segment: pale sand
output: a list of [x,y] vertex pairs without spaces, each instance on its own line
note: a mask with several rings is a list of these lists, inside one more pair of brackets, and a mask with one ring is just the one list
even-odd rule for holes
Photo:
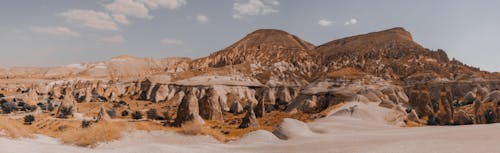
[[[317,120],[304,126],[303,124],[291,119],[284,120],[287,124],[283,124],[284,134],[289,136],[289,140],[279,140],[268,131],[256,131],[238,141],[222,144],[207,136],[186,136],[174,133],[164,132],[145,132],[141,131],[127,134],[121,140],[100,145],[92,149],[60,144],[57,139],[39,135],[32,139],[23,139],[13,140],[5,138],[0,138],[0,153],[29,153],[33,152],[48,153],[84,153],[88,152],[105,153],[111,152],[122,153],[145,153],[188,152],[198,153],[211,152],[222,153],[243,152],[247,153],[260,152],[285,153],[296,152],[355,153],[398,153],[405,152],[424,153],[440,152],[459,153],[482,152],[500,152],[500,146],[500,124],[452,126],[405,128],[384,124],[372,118],[368,118],[361,116],[332,116]],[[371,107],[360,107],[360,109],[367,108]],[[370,110],[361,110],[371,112]],[[291,131],[295,133],[286,133]]]

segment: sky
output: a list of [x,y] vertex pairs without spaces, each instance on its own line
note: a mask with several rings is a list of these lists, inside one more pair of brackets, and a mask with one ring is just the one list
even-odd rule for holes
[[322,44],[339,38],[397,27],[403,27],[412,33],[414,40],[425,47],[433,50],[442,49],[446,51],[450,58],[455,58],[466,64],[490,71],[500,71],[500,8],[500,1],[440,0],[376,0],[246,0],[2,0],[0,7],[0,66],[52,66],[94,61],[103,61],[119,55],[159,58],[178,56],[196,58],[206,56],[230,45],[256,29],[282,29],[316,45]]

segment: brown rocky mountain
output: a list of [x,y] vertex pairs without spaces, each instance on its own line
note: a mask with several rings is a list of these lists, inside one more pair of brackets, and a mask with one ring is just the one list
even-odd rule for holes
[[471,76],[480,73],[478,69],[466,66],[459,62],[454,60],[450,61],[446,53],[442,50],[433,51],[425,48],[413,41],[411,34],[403,28],[394,28],[392,29],[355,36],[332,41],[319,46],[315,49],[323,58],[323,65],[332,70],[348,67],[355,68],[368,73],[388,79],[404,81],[429,81],[421,78],[444,79],[454,80],[465,75]]
[[291,61],[293,62],[302,60],[309,57],[312,49],[314,49],[314,45],[282,30],[270,29],[260,29],[262,30],[257,30],[249,34],[239,41],[220,51],[213,53],[207,57],[197,59],[193,61],[193,67],[220,67],[230,65],[235,65],[245,63],[273,63],[281,61]]
[[[175,125],[181,125],[187,122],[205,123],[201,119],[219,122],[224,122],[226,112],[236,112],[247,115],[246,120],[248,125],[257,125],[255,118],[266,117],[266,113],[277,111],[291,114],[302,113],[311,115],[313,119],[325,116],[325,112],[333,106],[346,103],[357,105],[363,103],[393,110],[398,115],[390,123],[399,125],[414,124],[460,124],[500,122],[500,102],[499,93],[500,83],[498,74],[482,71],[455,60],[450,60],[443,50],[432,51],[421,46],[412,39],[411,34],[401,27],[335,40],[316,47],[309,43],[284,31],[268,29],[253,32],[234,44],[206,57],[192,60],[186,58],[144,59],[125,56],[116,58],[109,61],[54,68],[28,68],[24,70],[13,68],[2,69],[8,76],[3,78],[0,92],[14,93],[0,100],[4,102],[37,101],[44,103],[48,101],[69,103],[104,102],[117,103],[121,100],[137,100],[169,104],[168,111],[176,115]],[[31,79],[37,79],[27,83],[18,83],[21,78],[25,81]]]

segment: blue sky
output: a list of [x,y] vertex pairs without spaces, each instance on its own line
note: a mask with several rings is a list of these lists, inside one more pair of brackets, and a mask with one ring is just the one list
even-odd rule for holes
[[121,55],[128,55],[159,58],[174,56],[201,57],[228,46],[256,29],[265,28],[282,29],[298,36],[305,40],[317,45],[343,37],[395,27],[403,27],[410,31],[417,42],[430,49],[443,48],[451,58],[456,58],[467,64],[491,71],[500,71],[500,42],[498,38],[500,31],[500,1],[432,0],[407,1],[403,0],[379,0],[375,1],[361,0],[249,0],[88,0],[4,0],[0,6],[0,66],[47,66],[60,65],[90,61],[98,61]]

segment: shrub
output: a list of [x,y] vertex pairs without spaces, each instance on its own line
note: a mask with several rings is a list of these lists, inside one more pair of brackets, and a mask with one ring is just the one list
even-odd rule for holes
[[47,105],[47,110],[51,112],[55,109],[54,108],[53,104],[49,101]]
[[28,115],[24,116],[24,124],[29,125],[31,125],[33,121],[34,122],[35,121],[35,117],[32,115]]
[[164,119],[168,121],[172,119],[170,115],[169,116],[168,112],[163,112],[164,118]]
[[26,103],[22,101],[19,101],[17,104],[18,107],[23,107]]
[[140,111],[136,111],[131,114],[132,118],[132,119],[137,120],[139,120],[143,118],[142,113]]
[[148,119],[157,120],[162,120],[163,118],[157,114],[157,113],[156,109],[152,108],[148,110],[147,113],[147,117]]
[[115,109],[111,109],[107,111],[107,114],[112,118],[116,118],[117,115]]
[[13,102],[4,102],[6,103],[2,103],[1,108],[3,113],[6,114],[10,113],[16,110],[16,108],[17,108],[15,103]]
[[82,120],[81,125],[82,128],[87,128],[91,126],[92,124],[92,122],[88,120]]
[[22,107],[21,111],[22,109],[22,111],[31,112],[35,111],[37,108],[37,106],[35,105],[30,105],[25,103]]
[[122,117],[127,116],[129,115],[129,111],[127,110],[125,110],[121,112],[121,115]]
[[40,109],[44,111],[47,110],[47,105],[46,105],[41,102],[37,103],[37,106],[41,108]]
[[73,108],[73,106],[61,106],[59,112],[59,116],[57,117],[62,118],[67,118],[68,116],[73,114],[72,110]]

